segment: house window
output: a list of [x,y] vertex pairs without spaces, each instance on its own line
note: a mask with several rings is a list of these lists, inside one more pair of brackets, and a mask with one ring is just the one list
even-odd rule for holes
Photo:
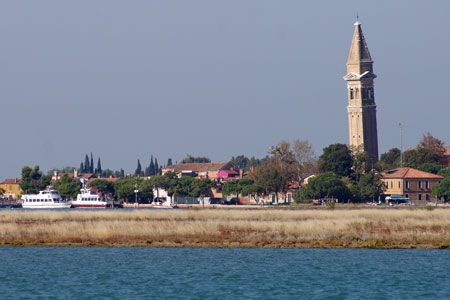
[[12,191],[12,185],[10,185],[9,188],[10,191]]
[[354,99],[354,92],[352,87],[350,90],[350,99]]
[[391,179],[391,188],[393,188],[393,181]]
[[428,202],[429,198],[429,194],[426,194],[426,199]]
[[408,198],[409,198],[409,194],[405,194],[405,197]]
[[410,181],[406,180],[406,188],[409,189],[409,182]]
[[429,182],[430,181],[426,180],[426,188],[429,189]]
[[400,179],[398,182],[398,188],[402,187],[401,186]]
[[418,194],[418,200],[422,200],[422,194]]
[[422,188],[422,182],[420,179],[418,182],[418,187],[421,188]]

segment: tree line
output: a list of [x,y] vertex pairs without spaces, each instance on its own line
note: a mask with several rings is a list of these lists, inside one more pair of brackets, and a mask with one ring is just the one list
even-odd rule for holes
[[[222,188],[223,195],[250,195],[256,199],[256,195],[282,194],[285,199],[288,191],[293,188],[300,187],[294,198],[296,202],[307,202],[312,199],[325,198],[335,198],[345,202],[361,202],[375,200],[386,190],[381,180],[381,172],[401,165],[444,176],[444,180],[433,188],[433,195],[450,199],[450,169],[445,166],[446,162],[444,143],[429,133],[424,136],[417,146],[402,153],[399,149],[393,148],[380,156],[380,160],[375,163],[366,152],[352,152],[346,144],[333,144],[324,148],[322,153],[317,159],[310,143],[305,140],[283,141],[270,149],[267,156],[260,159],[239,155],[231,159],[236,170],[243,169],[247,176],[242,179],[236,179],[226,182]],[[95,180],[95,185],[105,185],[100,187],[120,198],[131,200],[134,196],[134,186],[136,182],[140,187],[142,201],[148,201],[154,186],[166,188],[170,195],[187,196],[198,196],[205,192],[206,186],[217,186],[212,180],[208,182],[188,177],[177,178],[172,174],[161,176],[162,166],[158,165],[158,160],[151,155],[149,165],[143,169],[139,161],[133,177],[126,177],[122,170],[111,175],[121,179],[113,183]],[[35,193],[50,183],[51,176],[42,174],[38,166],[33,169],[26,166],[22,171],[22,190]],[[74,197],[81,187],[79,182],[74,182],[67,176],[63,176],[54,186],[67,197]],[[211,162],[208,157],[196,157],[189,155],[181,162]],[[91,171],[93,164],[92,153],[90,159],[87,154],[82,165],[84,172],[88,166]],[[95,171],[102,171],[102,176],[107,173],[101,167],[101,162],[99,157]],[[303,180],[311,175],[317,175],[310,178],[306,186],[302,187]],[[169,157],[167,165],[173,165],[172,161]],[[148,181],[143,178],[148,176],[151,177]]]

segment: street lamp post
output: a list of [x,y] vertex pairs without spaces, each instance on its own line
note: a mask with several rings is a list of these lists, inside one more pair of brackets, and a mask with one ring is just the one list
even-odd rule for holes
[[400,131],[400,141],[401,147],[400,152],[401,150],[400,156],[401,164],[401,168],[403,168],[403,128],[401,123],[399,123]]
[[139,191],[138,189],[138,185],[136,182],[135,187],[135,191],[134,189],[135,195],[135,207],[138,207],[138,202],[137,198],[138,200],[137,196]]

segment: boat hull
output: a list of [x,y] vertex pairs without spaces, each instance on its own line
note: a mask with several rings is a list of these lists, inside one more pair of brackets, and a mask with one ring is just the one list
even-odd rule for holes
[[70,208],[72,207],[71,203],[57,203],[51,204],[37,205],[33,205],[33,203],[23,203],[22,206],[22,208],[39,209],[53,209],[66,208]]
[[102,208],[111,207],[104,204],[73,204],[73,207],[76,208]]
[[152,208],[158,208],[169,209],[178,208],[178,206],[174,205],[152,205]]

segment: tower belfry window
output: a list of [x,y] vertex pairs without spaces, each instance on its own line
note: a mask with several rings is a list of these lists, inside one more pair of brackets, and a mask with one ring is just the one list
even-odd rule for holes
[[352,87],[350,90],[350,99],[354,99],[354,91]]

